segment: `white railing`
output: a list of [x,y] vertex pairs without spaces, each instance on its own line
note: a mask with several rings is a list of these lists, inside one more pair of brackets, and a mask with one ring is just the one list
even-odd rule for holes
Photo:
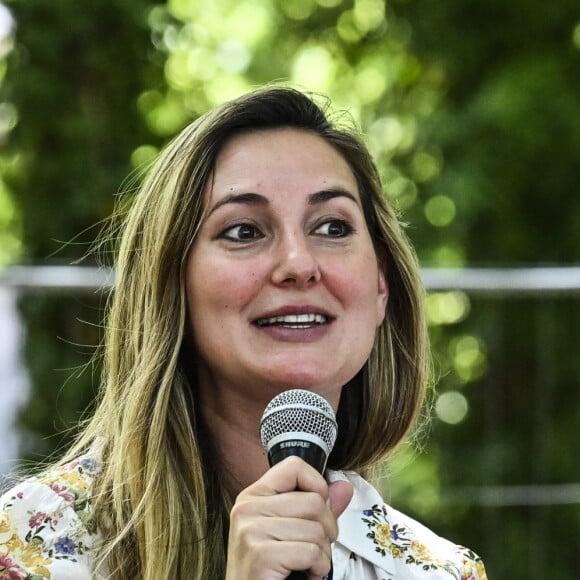
[[0,271],[0,286],[10,287],[19,290],[65,290],[92,291],[111,287],[114,283],[114,276],[111,270],[103,268],[80,266],[61,266],[51,265],[49,266],[10,266]]
[[[441,291],[460,290],[475,295],[494,295],[505,297],[510,295],[559,294],[580,294],[580,266],[557,266],[559,267],[509,268],[425,268],[421,272],[427,289],[431,291]],[[13,266],[0,270],[0,286],[23,290],[65,290],[92,291],[111,287],[114,283],[114,275],[112,271],[104,268],[81,266]]]

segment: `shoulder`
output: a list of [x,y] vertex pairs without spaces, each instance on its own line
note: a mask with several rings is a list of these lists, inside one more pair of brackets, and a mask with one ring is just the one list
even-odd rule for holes
[[92,457],[84,456],[70,463],[50,469],[37,476],[24,480],[0,497],[0,567],[11,571],[10,578],[28,580],[55,577],[61,579],[74,578],[78,579],[89,578],[90,554],[97,544],[99,537],[91,516],[91,492],[93,480],[98,470],[97,463]]
[[[376,489],[354,472],[332,474],[329,479],[345,479],[351,482],[354,488],[353,500],[339,520],[339,541],[351,552],[351,560],[362,559],[397,578],[412,580],[416,579],[445,580],[487,580],[483,562],[473,551],[442,538],[417,521],[386,504]],[[351,568],[355,565],[350,563]]]
[[364,512],[363,520],[368,529],[367,538],[373,542],[375,550],[382,554],[389,552],[393,557],[396,569],[403,568],[414,568],[416,572],[441,572],[440,578],[453,578],[474,580],[487,578],[481,559],[471,550],[442,538],[417,521],[386,504],[375,504]]

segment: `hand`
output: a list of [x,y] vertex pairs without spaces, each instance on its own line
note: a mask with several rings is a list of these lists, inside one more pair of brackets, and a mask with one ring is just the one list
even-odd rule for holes
[[352,499],[352,487],[348,482],[338,481],[329,486],[321,475],[313,468],[297,457],[290,457],[273,467],[257,481],[239,494],[230,515],[230,526],[226,580],[252,579],[259,580],[285,580],[293,570],[306,570],[310,580],[319,580],[329,572],[331,565],[331,543],[336,540],[338,532],[337,519]]

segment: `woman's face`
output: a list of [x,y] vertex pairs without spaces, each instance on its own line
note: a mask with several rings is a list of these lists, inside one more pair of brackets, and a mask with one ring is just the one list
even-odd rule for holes
[[265,404],[277,393],[288,388],[306,388],[325,396],[336,409],[342,387],[360,370],[370,354],[377,326],[383,321],[388,294],[385,277],[379,266],[364,218],[357,184],[350,168],[339,153],[318,136],[295,128],[249,132],[232,137],[218,156],[214,178],[207,184],[208,211],[188,258],[186,284],[190,326],[198,356],[197,370],[201,389],[209,396],[219,397],[228,392],[237,392],[237,396],[249,396]]

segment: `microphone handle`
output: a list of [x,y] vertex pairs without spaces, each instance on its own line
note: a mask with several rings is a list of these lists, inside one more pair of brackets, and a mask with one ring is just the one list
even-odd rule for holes
[[297,439],[289,441],[283,441],[271,447],[268,452],[268,460],[271,467],[282,461],[286,458],[292,456],[298,456],[311,466],[315,468],[319,473],[324,474],[327,458],[327,452],[323,448],[316,444],[306,440]]

